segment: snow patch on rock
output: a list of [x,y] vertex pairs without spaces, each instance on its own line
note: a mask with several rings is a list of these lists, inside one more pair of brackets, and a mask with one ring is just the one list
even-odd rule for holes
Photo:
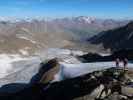
[[30,41],[31,43],[36,44],[36,41],[32,41],[34,40],[27,38],[29,37],[19,36],[18,38]]
[[24,50],[25,49],[20,49],[19,51],[21,54],[26,56],[29,55],[28,51]]

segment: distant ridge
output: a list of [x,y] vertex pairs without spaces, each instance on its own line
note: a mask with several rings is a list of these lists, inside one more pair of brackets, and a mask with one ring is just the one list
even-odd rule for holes
[[114,51],[114,50],[121,49],[133,49],[133,21],[130,22],[126,25],[122,27],[114,29],[107,31],[102,32],[95,36],[90,39],[91,43],[96,44],[103,44],[104,48],[107,48],[105,49],[109,48]]

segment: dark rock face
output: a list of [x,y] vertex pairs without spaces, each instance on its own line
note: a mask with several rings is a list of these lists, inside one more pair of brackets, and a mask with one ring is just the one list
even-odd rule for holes
[[133,48],[132,41],[133,43],[133,22],[130,22],[130,23],[123,27],[118,28],[111,30],[103,32],[95,36],[90,39],[91,43],[96,44],[103,44],[103,45],[105,49],[109,48],[114,51],[114,50],[121,49],[129,48]]
[[80,56],[77,57],[79,60],[85,63],[90,62],[95,62],[100,61],[98,62],[103,61],[109,61],[114,60],[112,56],[113,55],[106,56],[102,56],[96,53],[90,53]]
[[129,60],[133,60],[133,49],[119,49],[121,50],[117,50],[115,51],[111,54],[107,56],[102,56],[96,53],[90,53],[80,56],[77,57],[79,60],[86,63],[87,62],[95,62],[100,61],[98,62],[103,61],[114,61],[118,58],[122,60],[122,59],[127,58]]
[[77,58],[83,62],[92,62],[97,61],[103,58],[102,57],[102,56],[96,53],[89,53],[81,56],[77,56],[79,57]]

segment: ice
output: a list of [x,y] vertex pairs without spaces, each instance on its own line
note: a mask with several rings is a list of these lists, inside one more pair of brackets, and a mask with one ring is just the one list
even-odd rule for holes
[[16,54],[12,55],[14,54],[0,54],[0,78],[2,78],[7,75],[9,74],[9,72],[12,68],[12,63],[15,62],[22,60],[25,60],[27,58],[22,58],[22,57]]
[[[114,67],[116,67],[115,64],[115,62],[113,61],[111,62],[99,62],[89,63],[85,63],[71,64],[66,63],[62,62],[60,62],[60,70],[56,75],[56,76],[61,77],[68,78],[72,78],[82,75],[96,71],[98,71]],[[128,66],[129,68],[133,68],[133,64],[131,63],[129,63]],[[56,78],[55,80],[57,80]]]

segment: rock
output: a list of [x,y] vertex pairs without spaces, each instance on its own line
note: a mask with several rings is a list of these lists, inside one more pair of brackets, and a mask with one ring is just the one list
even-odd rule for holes
[[128,100],[126,96],[119,95],[117,92],[111,95],[106,99],[103,100]]
[[56,75],[59,70],[59,66],[56,67],[55,65],[55,67],[51,69],[43,75],[40,81],[40,83],[44,83],[45,84],[51,82],[53,79],[54,81],[55,75],[55,73]]
[[42,62],[41,65],[41,67],[38,73],[38,74],[35,75],[31,81],[33,81],[30,83],[43,83],[44,84],[49,83],[54,80],[56,74],[59,72],[60,68],[57,58],[53,58],[55,59],[52,59],[46,62]]
[[122,94],[126,95],[127,96],[132,96],[133,98],[133,87],[126,86],[122,86]]

